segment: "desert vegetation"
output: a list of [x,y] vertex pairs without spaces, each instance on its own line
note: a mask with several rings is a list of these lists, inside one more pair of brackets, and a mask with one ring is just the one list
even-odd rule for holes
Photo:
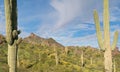
[[40,37],[33,33],[29,34],[31,35],[23,39],[18,37],[19,33],[20,35],[20,30],[18,30],[17,17],[17,0],[4,0],[5,9],[6,25],[6,36],[0,35],[0,72],[114,72],[120,72],[120,52],[116,46],[118,38],[118,33],[116,30],[114,37],[113,43],[114,44],[110,45],[110,33],[109,14],[109,0],[103,0],[104,9],[103,10],[103,22],[104,36],[102,36],[99,19],[98,14],[96,10],[94,12],[94,19],[96,28],[96,32],[100,49],[98,48],[94,48],[91,46],[64,46],[57,42],[52,38],[48,38],[48,39]]
[[[80,46],[82,47],[76,46],[68,46],[67,48],[68,50],[66,55],[66,52],[65,47],[61,46],[61,47],[57,45],[54,41],[52,45],[48,45],[48,43],[46,42],[42,43],[42,46],[41,43],[33,44],[32,43],[27,41],[23,39],[24,40],[20,43],[18,51],[17,66],[18,70],[16,71],[21,72],[104,72],[104,52],[96,48],[94,48],[90,46],[84,47],[86,46]],[[8,72],[9,68],[7,62],[7,44],[3,36],[3,42],[0,46],[0,72]],[[116,49],[112,51],[112,53],[114,62],[113,63],[114,67],[111,69],[114,70],[115,68],[116,72],[119,72],[120,70],[120,51],[119,52],[118,48],[114,48]],[[56,44],[57,56],[57,57],[56,56],[56,52],[53,50],[55,49],[54,46]],[[35,42],[36,42],[35,36],[32,41]],[[56,64],[56,58],[57,58],[58,58],[58,62]],[[39,39],[37,38],[37,40],[41,40]],[[30,40],[29,38],[26,39]]]

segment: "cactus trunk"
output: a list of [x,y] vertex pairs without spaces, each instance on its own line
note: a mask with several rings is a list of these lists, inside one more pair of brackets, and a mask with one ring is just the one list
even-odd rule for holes
[[90,60],[91,62],[90,61],[91,65],[93,64],[93,60],[91,56]]
[[112,56],[110,44],[110,31],[109,27],[110,29],[109,20],[109,0],[104,0],[104,5],[103,16],[104,30],[104,48],[106,49],[104,55],[105,62],[104,60],[105,67],[105,71],[108,72],[112,72]]
[[9,72],[17,72],[17,47],[15,46],[9,46],[11,45],[8,46],[9,50],[8,49],[9,56],[8,54],[9,60],[8,58],[9,62],[8,61],[9,64]]
[[68,51],[68,47],[65,47],[65,53],[67,57]]
[[103,15],[103,19],[104,33],[104,38],[103,40],[102,34],[100,30],[100,24],[98,15],[97,11],[94,11],[94,20],[95,22],[97,35],[99,47],[104,51],[104,60],[105,72],[112,72],[112,50],[114,50],[117,44],[118,38],[118,33],[116,30],[114,37],[114,39],[111,47],[110,42],[110,32],[109,17],[109,0],[104,0],[104,6]]
[[54,45],[54,49],[55,55],[56,67],[58,64],[58,54],[57,50],[56,45]]
[[6,40],[8,44],[8,60],[9,72],[17,72],[17,51],[18,45],[21,41],[21,38],[18,38],[18,33],[19,35],[20,31],[17,31],[17,0],[4,0],[5,10],[6,24]]
[[114,72],[116,72],[116,63],[114,58],[114,64],[113,62],[114,66],[113,64],[114,70]]
[[82,49],[81,58],[81,64],[83,68],[84,66],[84,59],[83,55],[83,51]]
[[55,53],[56,65],[58,65],[58,57],[57,52]]
[[111,50],[107,49],[106,50],[104,53],[104,62],[105,68],[105,72],[112,72],[112,57]]

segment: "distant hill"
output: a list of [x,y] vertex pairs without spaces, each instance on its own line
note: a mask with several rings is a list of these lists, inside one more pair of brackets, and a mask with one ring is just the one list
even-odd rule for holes
[[28,43],[40,45],[45,46],[50,46],[50,47],[54,45],[58,47],[65,47],[63,45],[57,42],[52,38],[48,38],[48,39],[40,37],[33,33],[31,33],[28,37],[24,38],[23,41]]

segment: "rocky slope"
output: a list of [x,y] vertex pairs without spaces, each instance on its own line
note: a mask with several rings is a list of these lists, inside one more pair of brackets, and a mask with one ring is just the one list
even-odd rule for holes
[[58,47],[64,47],[64,46],[57,42],[52,38],[48,38],[48,39],[40,37],[33,33],[31,33],[28,37],[24,38],[23,41],[28,43],[40,45],[45,46],[50,46],[50,47],[54,45]]

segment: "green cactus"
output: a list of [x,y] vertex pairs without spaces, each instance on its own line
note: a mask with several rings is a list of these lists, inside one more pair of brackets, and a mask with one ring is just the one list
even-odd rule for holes
[[83,68],[84,66],[84,53],[82,49],[81,54],[81,64]]
[[17,53],[18,45],[21,41],[23,39],[19,38],[18,39],[18,34],[20,34],[20,31],[17,30],[17,1],[15,0],[4,0],[5,10],[6,24],[6,40],[8,44],[8,58],[9,72],[17,72]]
[[66,45],[65,50],[65,54],[68,55],[68,47]]
[[103,19],[104,33],[104,39],[103,39],[100,27],[100,24],[98,14],[96,10],[94,12],[94,18],[96,29],[97,36],[98,40],[99,47],[104,51],[104,57],[105,71],[108,72],[112,72],[112,53],[111,55],[112,50],[114,50],[116,46],[118,39],[118,33],[116,30],[114,37],[113,43],[111,47],[110,44],[110,32],[109,17],[109,0],[104,0],[104,6],[103,15]]
[[113,69],[114,71],[112,72],[116,72],[116,62],[114,58],[113,63]]
[[54,46],[54,50],[55,54],[56,66],[58,65],[58,60],[59,62],[58,55],[57,49],[55,43]]
[[93,63],[93,59],[94,58],[90,57],[90,62],[91,66]]

